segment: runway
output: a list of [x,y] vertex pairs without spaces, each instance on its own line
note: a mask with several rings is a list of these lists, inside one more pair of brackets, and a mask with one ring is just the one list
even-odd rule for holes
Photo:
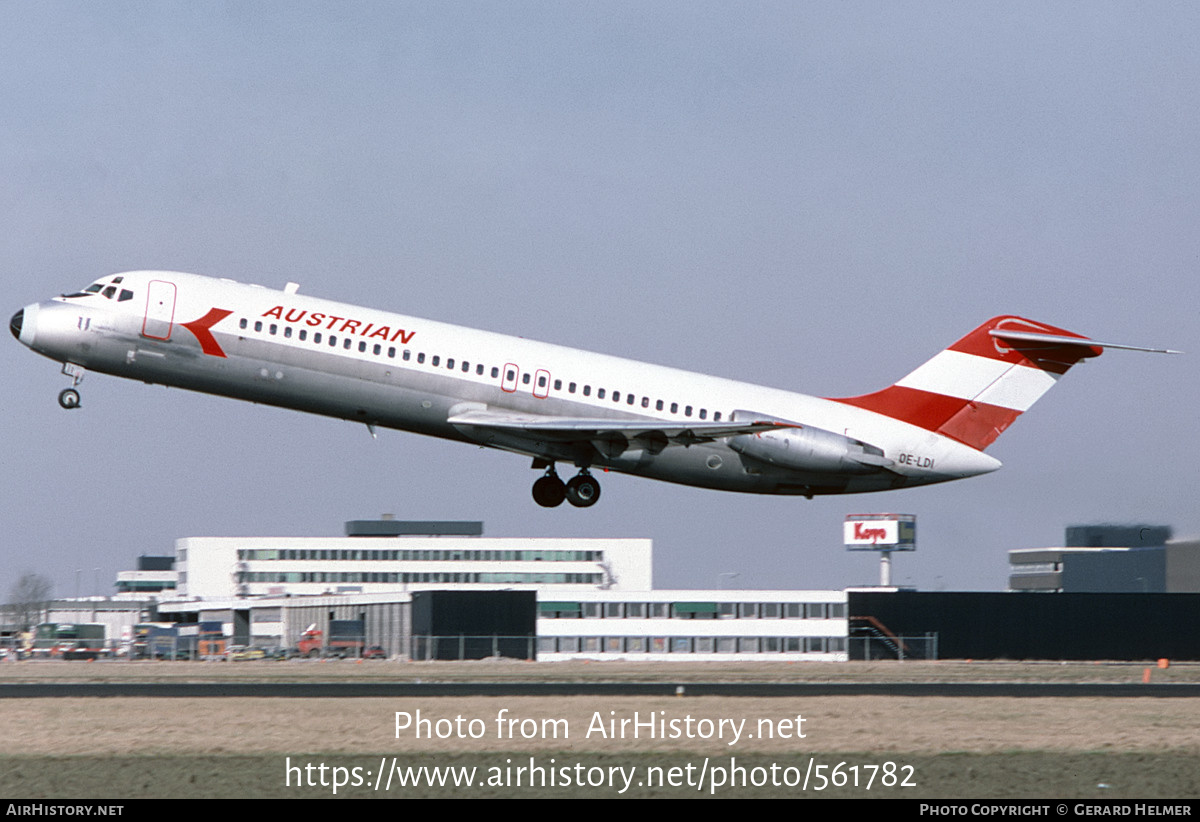
[[98,697],[218,698],[225,697],[286,698],[344,698],[506,696],[660,696],[795,697],[836,696],[1081,698],[1085,697],[1194,698],[1200,696],[1200,683],[1145,684],[1127,683],[1033,683],[1011,682],[983,683],[945,682],[941,683],[715,682],[364,682],[343,681],[339,682],[87,682],[0,683],[0,699],[24,699]]

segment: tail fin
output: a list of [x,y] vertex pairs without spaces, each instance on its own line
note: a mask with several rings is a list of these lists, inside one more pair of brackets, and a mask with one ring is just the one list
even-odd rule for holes
[[1027,410],[1073,365],[1082,360],[1100,355],[1105,347],[1136,348],[1098,342],[1055,327],[1014,316],[993,317],[889,388],[871,394],[835,400],[872,411],[928,429],[982,451]]

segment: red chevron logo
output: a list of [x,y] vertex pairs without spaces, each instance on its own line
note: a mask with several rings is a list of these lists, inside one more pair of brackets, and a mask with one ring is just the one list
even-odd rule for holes
[[226,355],[210,331],[211,327],[234,312],[217,308],[213,308],[201,318],[181,325],[188,330],[198,339],[203,352],[208,355],[225,358]]

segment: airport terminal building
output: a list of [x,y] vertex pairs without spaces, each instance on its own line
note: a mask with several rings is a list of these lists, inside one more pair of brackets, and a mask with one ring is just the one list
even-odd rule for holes
[[408,522],[382,520],[346,522],[346,537],[191,537],[176,541],[177,592],[184,598],[200,600],[225,599],[234,597],[372,594],[432,590],[510,589],[568,593],[577,590],[644,590],[652,587],[652,541],[643,539],[484,538],[480,522]]

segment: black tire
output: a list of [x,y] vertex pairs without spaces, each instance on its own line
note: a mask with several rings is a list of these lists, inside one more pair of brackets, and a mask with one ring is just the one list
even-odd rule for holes
[[533,485],[532,494],[536,503],[543,507],[552,508],[561,505],[566,497],[566,486],[556,475],[548,475],[540,478]]
[[75,389],[69,388],[62,390],[58,396],[58,401],[61,407],[68,410],[80,407],[80,395]]
[[601,491],[599,482],[589,474],[580,474],[569,481],[566,486],[566,500],[576,507],[585,508],[594,505],[600,497]]

